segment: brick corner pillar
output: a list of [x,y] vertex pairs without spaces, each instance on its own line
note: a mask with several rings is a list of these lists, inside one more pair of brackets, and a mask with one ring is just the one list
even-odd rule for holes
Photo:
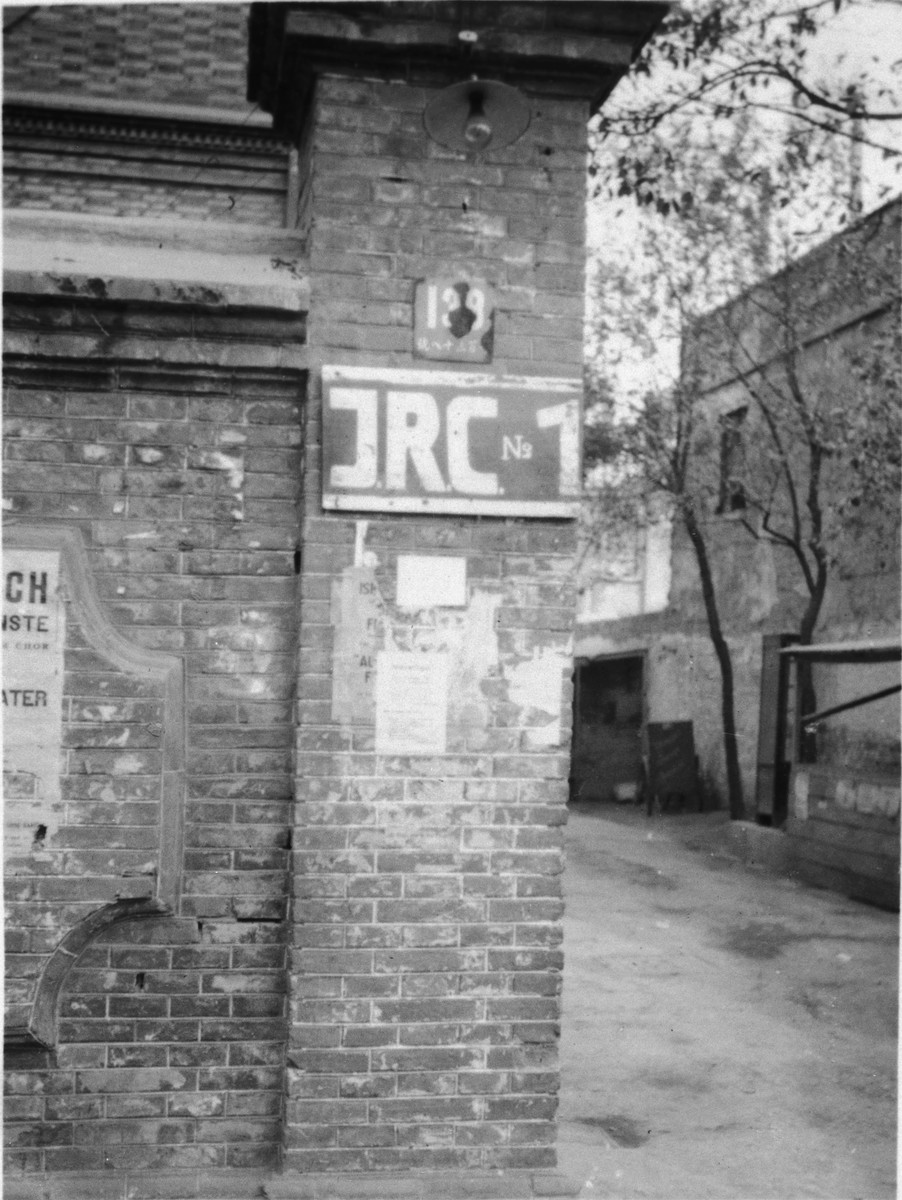
[[[329,1173],[553,1167],[561,981],[562,843],[569,765],[575,536],[583,343],[586,125],[666,10],[660,3],[556,3],[253,5],[249,91],[299,149],[296,225],[306,233],[311,287],[297,711],[297,749],[285,1170]],[[527,106],[528,125],[515,141],[468,154],[430,138],[423,114],[443,89],[474,77],[516,87]]]

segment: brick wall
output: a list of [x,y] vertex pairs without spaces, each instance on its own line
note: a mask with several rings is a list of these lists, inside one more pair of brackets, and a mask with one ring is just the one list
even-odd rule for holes
[[[540,1167],[553,1164],[561,978],[562,840],[569,762],[574,525],[560,520],[325,515],[321,506],[321,369],[325,364],[411,367],[414,281],[450,268],[489,280],[497,296],[493,373],[581,378],[585,103],[534,99],[532,125],[517,145],[468,161],[427,141],[422,128],[426,89],[324,77],[299,149],[303,167],[289,222],[307,237],[312,297],[304,362],[292,352],[304,335],[302,319],[229,304],[202,289],[160,282],[156,303],[112,300],[92,280],[43,279],[36,292],[69,292],[69,299],[10,298],[7,338],[6,480],[9,521],[77,528],[106,620],[140,647],[179,658],[186,672],[185,832],[179,860],[180,899],[172,913],[130,912],[83,937],[61,983],[54,1051],[20,1050],[10,1061],[10,1170],[238,1170],[275,1164],[281,1143],[288,1168],[336,1172],[418,1167]],[[343,605],[362,579],[375,615],[364,649],[440,649],[452,662],[446,754],[376,755],[373,709],[339,697],[352,629]],[[121,165],[135,155],[137,124],[105,116],[103,137],[116,145],[115,183],[93,211],[127,213],[222,214],[181,208],[193,161],[170,177],[160,166],[130,200]],[[467,605],[409,613],[395,603],[399,554],[465,559]],[[130,801],[113,759],[89,784],[93,837],[102,838]],[[50,163],[37,159],[36,190],[17,201],[79,207],[91,191],[44,192]],[[44,930],[44,949],[70,942],[70,912]],[[168,36],[150,74],[172,74]],[[212,205],[233,194],[231,176],[207,192]],[[198,90],[182,95],[163,89],[165,103],[198,103]],[[268,220],[237,199],[235,220]],[[106,96],[102,78],[86,73],[88,94]],[[103,166],[100,147],[84,157]]]
[[245,95],[248,5],[244,4],[152,4],[76,5],[48,5],[10,15],[4,31],[4,87],[6,94],[28,92],[45,98],[58,97],[142,102],[232,110],[239,120],[254,112]]
[[4,112],[4,201],[5,207],[158,219],[209,220],[233,224],[283,226],[288,165],[288,147],[265,131],[192,125],[180,129],[161,119],[128,120],[116,115],[89,118],[63,113],[50,114],[35,107],[6,105]]
[[[303,321],[287,313],[218,311],[208,289],[207,309],[6,296],[4,486],[7,523],[77,530],[104,617],[118,634],[145,651],[164,651],[185,664],[184,834],[176,867],[181,898],[170,916],[143,910],[136,918],[111,894],[98,893],[97,874],[124,875],[155,855],[153,831],[167,802],[153,773],[153,725],[160,713],[134,704],[146,688],[87,649],[71,622],[65,658],[63,819],[40,849],[6,866],[16,953],[8,957],[14,995],[60,944],[77,947],[62,976],[53,1051],[20,1050],[7,1053],[7,1170],[250,1167],[275,1162],[280,1142],[284,1045],[284,923],[292,766],[300,374],[290,350],[303,339]],[[84,922],[101,904],[120,918],[94,928]]]
[[232,224],[284,226],[289,147],[270,130],[268,119],[246,100],[247,4],[129,4],[125,5],[51,5],[24,10],[9,20],[4,33],[4,207],[128,217],[222,222]]
[[[321,80],[305,143],[312,295],[301,604],[286,1164],[306,1171],[442,1167],[542,1166],[553,1162],[561,953],[561,838],[568,771],[573,530],[568,522],[420,517],[358,520],[321,513],[319,367],[327,363],[411,366],[413,281],[454,267],[488,279],[498,294],[493,371],[578,376],[582,357],[582,242],[584,107],[575,103],[537,101],[533,125],[517,145],[470,162],[423,140],[421,115],[430,93],[413,87],[328,78]],[[446,648],[453,660],[447,754],[417,757],[376,755],[372,717],[332,719],[333,679],[341,657],[334,617],[355,570],[374,583],[380,630],[369,647]],[[393,602],[399,553],[465,557],[469,592],[466,611],[433,609],[413,617]]]

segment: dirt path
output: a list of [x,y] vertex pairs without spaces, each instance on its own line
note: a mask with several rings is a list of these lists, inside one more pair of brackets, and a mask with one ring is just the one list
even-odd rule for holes
[[718,854],[684,844],[704,842],[706,817],[657,817],[611,809],[572,813],[567,832],[564,1016],[562,1048],[560,1167],[584,1184],[582,1197],[775,1200],[828,1197],[838,1200],[881,1200],[895,1196],[898,939],[897,916],[746,868]]

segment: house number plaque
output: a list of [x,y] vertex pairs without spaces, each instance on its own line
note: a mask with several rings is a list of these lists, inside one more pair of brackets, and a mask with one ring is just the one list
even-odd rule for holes
[[414,357],[434,360],[471,363],[486,363],[492,360],[494,332],[495,299],[493,291],[485,281],[458,276],[449,276],[418,281],[414,296]]

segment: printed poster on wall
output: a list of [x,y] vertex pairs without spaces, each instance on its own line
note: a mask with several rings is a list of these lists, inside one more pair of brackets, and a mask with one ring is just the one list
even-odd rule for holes
[[376,754],[385,755],[420,755],[445,753],[447,746],[447,730],[449,667],[449,656],[445,653],[431,652],[380,651],[377,655],[375,741]]
[[60,795],[64,653],[64,608],[60,592],[60,553],[6,547],[3,557],[4,587],[2,625],[3,664],[2,681],[4,769],[4,839],[6,856],[27,854],[56,826]]
[[331,716],[333,720],[343,723],[372,723],[374,719],[375,699],[376,657],[383,643],[385,621],[382,601],[373,567],[350,567],[344,569],[340,580],[332,581],[331,613],[334,631]]

